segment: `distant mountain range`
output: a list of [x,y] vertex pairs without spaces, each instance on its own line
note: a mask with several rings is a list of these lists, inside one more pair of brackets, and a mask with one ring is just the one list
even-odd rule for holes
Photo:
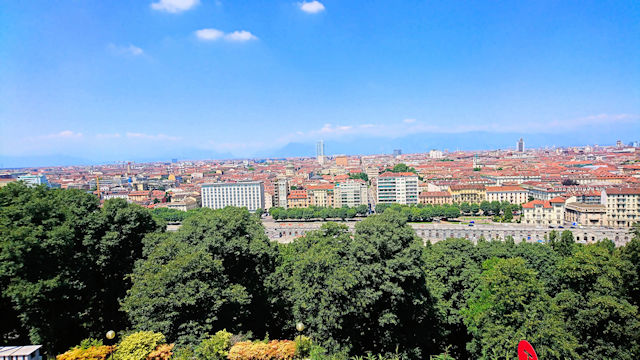
[[[401,149],[403,153],[416,153],[427,152],[432,149],[455,151],[456,150],[474,150],[515,149],[517,140],[521,137],[524,139],[526,148],[581,146],[589,144],[613,145],[619,138],[626,143],[640,139],[640,134],[635,126],[624,134],[620,134],[604,125],[598,132],[577,130],[571,132],[555,134],[494,133],[484,132],[448,133],[419,133],[396,138],[372,137],[347,137],[336,140],[325,140],[325,154],[330,156],[341,154],[355,155],[390,154],[396,149]],[[79,157],[65,154],[54,155],[13,157],[9,156],[0,156],[0,168],[34,167],[51,166],[104,164],[119,161],[133,161],[140,162],[169,161],[173,158],[185,160],[264,158],[307,157],[315,156],[315,141],[313,142],[292,142],[279,149],[259,152],[249,157],[240,157],[230,153],[221,153],[195,148],[163,149],[153,156],[137,156],[131,153],[128,158],[116,159],[102,157],[98,158]]]

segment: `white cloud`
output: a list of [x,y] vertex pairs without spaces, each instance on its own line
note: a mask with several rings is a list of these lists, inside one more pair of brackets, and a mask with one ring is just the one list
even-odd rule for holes
[[299,3],[299,6],[302,11],[313,14],[321,12],[325,10],[325,9],[324,5],[320,2],[316,0],[312,0],[314,1]]
[[84,134],[68,130],[64,130],[57,133],[44,135],[40,137],[42,138],[55,139],[75,139],[82,138]]
[[120,46],[112,44],[109,44],[108,47],[113,53],[120,55],[139,56],[144,54],[144,52],[141,48],[131,44],[127,46]]
[[98,134],[97,133],[96,138],[101,139],[114,139],[119,138],[122,136],[118,133],[114,133],[112,134]]
[[151,4],[151,8],[155,10],[168,12],[171,13],[179,13],[190,9],[194,7],[199,4],[199,0],[160,0]]
[[415,123],[416,121],[416,119],[408,118],[409,119],[404,119],[403,122],[407,124]]
[[235,31],[231,33],[225,35],[225,40],[237,42],[242,42],[252,40],[257,40],[257,37],[253,35],[253,34],[247,31],[243,30],[239,31]]
[[195,31],[195,35],[201,40],[206,41],[215,41],[221,39],[228,41],[235,42],[241,42],[253,40],[257,40],[258,38],[250,32],[245,30],[235,31],[231,33],[225,33],[220,30],[209,28],[199,30]]
[[216,40],[221,38],[224,37],[224,32],[221,31],[216,29],[206,28],[207,29],[203,29],[195,31],[195,35],[200,39],[202,40],[209,41]]
[[155,134],[135,133],[127,132],[126,134],[127,138],[134,139],[144,140],[165,141],[174,141],[181,140],[181,138],[180,137],[165,135],[166,134],[161,134],[153,135]]

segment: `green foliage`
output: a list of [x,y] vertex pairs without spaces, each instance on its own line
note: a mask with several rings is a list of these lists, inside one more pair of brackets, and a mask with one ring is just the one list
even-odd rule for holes
[[131,334],[124,338],[119,344],[113,356],[114,360],[145,360],[150,353],[159,345],[165,343],[165,338],[163,334],[149,331],[139,331]]
[[565,257],[558,266],[558,275],[561,285],[561,290],[555,299],[570,330],[579,341],[578,353],[584,358],[595,359],[636,359],[640,354],[640,318],[638,314],[638,307],[631,304],[634,299],[629,297],[625,282],[633,272],[633,264],[611,254],[607,248],[595,244],[578,248],[572,256]]
[[574,252],[575,248],[575,243],[572,232],[569,230],[565,230],[561,233],[559,241],[555,232],[556,231],[551,231],[549,238],[549,243],[554,250],[561,256],[570,256]]
[[348,218],[354,218],[357,216],[365,216],[368,212],[368,206],[363,204],[356,207],[344,207],[340,208],[324,207],[318,207],[312,206],[305,208],[291,208],[285,209],[278,207],[273,207],[268,211],[274,220],[297,219],[309,220],[314,219],[340,219],[344,220]]
[[104,345],[102,340],[100,339],[89,338],[82,340],[80,343],[79,348],[85,350],[89,348],[90,347],[97,347],[102,346]]
[[424,348],[429,349],[432,343],[423,339],[433,337],[433,325],[436,321],[433,300],[424,282],[421,242],[400,214],[391,211],[370,217],[358,223],[353,238],[344,227],[324,226],[321,230],[309,233],[283,248],[282,262],[272,280],[284,306],[290,308],[293,315],[283,326],[288,326],[292,334],[294,321],[301,321],[308,327],[305,331],[332,353],[353,350],[381,353],[392,351],[399,345],[401,352],[416,355]]
[[20,183],[12,183],[0,189],[0,307],[3,319],[0,323],[0,340],[4,342],[33,343],[42,344],[47,352],[57,353],[89,336],[100,337],[106,328],[124,328],[127,324],[126,318],[119,308],[119,301],[131,285],[125,276],[132,271],[135,261],[142,255],[142,238],[148,233],[160,230],[148,210],[120,199],[107,200],[101,208],[97,197],[78,190],[48,189],[44,187],[30,188]]
[[221,210],[204,209],[186,220],[180,230],[161,236],[154,235],[149,241],[145,240],[145,258],[137,263],[131,277],[133,284],[121,306],[128,315],[135,328],[146,329],[164,333],[171,342],[196,345],[204,335],[212,332],[217,328],[225,328],[236,332],[252,330],[259,335],[264,333],[270,323],[270,297],[264,285],[265,278],[274,271],[277,250],[266,236],[259,220],[245,209],[229,207]]
[[225,330],[221,330],[211,337],[204,340],[196,347],[195,352],[198,359],[205,360],[225,360],[229,353],[231,346],[231,339],[233,335]]
[[352,179],[358,179],[368,182],[369,179],[367,174],[363,172],[359,172],[361,173],[351,174],[350,173],[349,178]]
[[535,344],[536,351],[541,358],[552,359],[575,358],[576,341],[567,331],[564,323],[559,316],[559,310],[553,304],[542,283],[537,279],[538,275],[535,270],[527,268],[523,259],[519,258],[498,259],[494,258],[485,262],[478,286],[469,298],[467,308],[463,310],[465,323],[474,338],[468,345],[468,349],[479,359],[506,359],[513,356],[519,339],[526,339]]
[[376,204],[376,213],[381,214],[388,210],[399,212],[406,218],[406,221],[413,222],[429,222],[436,218],[449,219],[460,217],[460,209],[455,205],[425,205],[421,204],[415,205],[387,204]]
[[296,357],[301,358],[309,358],[313,346],[313,342],[312,341],[309,337],[300,335],[296,337],[295,341],[296,345],[296,354],[295,352]]

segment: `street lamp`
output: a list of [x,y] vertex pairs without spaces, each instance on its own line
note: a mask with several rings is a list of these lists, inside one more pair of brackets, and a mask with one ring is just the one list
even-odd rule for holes
[[296,325],[296,329],[298,332],[302,332],[303,331],[305,327],[303,323],[302,322],[298,322]]
[[115,331],[111,330],[109,330],[106,334],[106,338],[110,340],[114,339],[116,334],[115,335]]

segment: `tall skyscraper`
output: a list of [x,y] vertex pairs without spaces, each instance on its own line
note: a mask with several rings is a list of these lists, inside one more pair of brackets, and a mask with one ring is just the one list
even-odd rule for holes
[[521,137],[517,143],[517,151],[520,152],[524,152],[524,141]]
[[318,163],[323,164],[324,164],[325,156],[324,148],[324,144],[323,140],[321,140],[317,142],[316,147],[316,154]]

